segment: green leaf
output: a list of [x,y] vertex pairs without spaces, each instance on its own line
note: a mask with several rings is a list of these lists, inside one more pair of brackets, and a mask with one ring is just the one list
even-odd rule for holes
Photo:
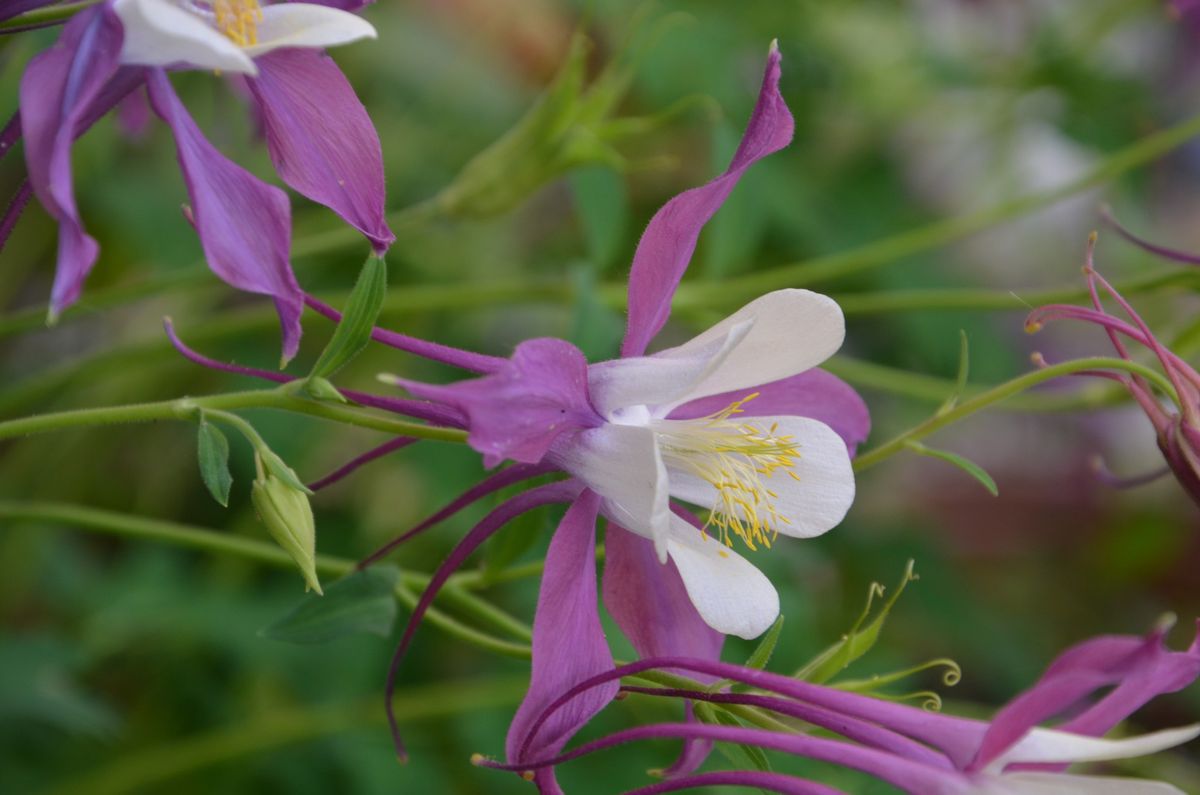
[[311,376],[304,381],[304,388],[308,395],[316,399],[345,404],[352,402],[340,393],[328,379],[318,376]]
[[869,651],[877,641],[890,611],[908,584],[917,578],[913,570],[914,562],[909,560],[902,579],[872,619],[873,600],[884,595],[884,587],[878,583],[872,583],[863,612],[848,633],[840,640],[818,655],[794,674],[795,678],[819,684],[826,682]]
[[953,409],[957,404],[966,389],[969,369],[969,349],[968,338],[965,330],[960,329],[960,354],[955,389],[935,412],[935,416],[940,416]]
[[261,460],[269,472],[291,487],[308,495],[314,494],[298,477],[294,471],[274,452],[265,448],[261,448],[257,451]]
[[918,454],[939,459],[955,465],[970,475],[983,485],[993,496],[998,496],[998,488],[994,480],[983,468],[961,455],[947,451],[930,448],[915,441],[907,441],[905,447]]
[[386,264],[382,258],[370,256],[366,261],[351,294],[342,318],[331,339],[311,371],[309,378],[328,378],[360,353],[367,344],[383,304],[387,287],[387,273]]
[[782,632],[784,617],[781,613],[774,623],[764,635],[746,662],[747,667],[760,670],[765,669],[774,651]]
[[281,619],[259,631],[261,637],[298,644],[316,644],[328,642],[348,635],[368,633],[385,637],[391,632],[397,613],[395,588],[399,580],[399,570],[392,566],[376,566],[349,575],[328,585],[323,597],[310,593],[291,611]]
[[200,472],[204,483],[215,500],[224,507],[228,507],[229,496],[232,483],[232,477],[229,466],[229,458],[230,450],[228,440],[219,428],[203,419],[203,415],[199,424],[197,446]]
[[[720,742],[715,746],[737,769],[754,769],[765,772],[771,772],[771,765],[764,751],[759,747],[734,743]],[[697,701],[693,703],[694,714],[701,722],[712,725],[718,725],[741,728],[746,725],[726,711],[715,708],[710,703]]]

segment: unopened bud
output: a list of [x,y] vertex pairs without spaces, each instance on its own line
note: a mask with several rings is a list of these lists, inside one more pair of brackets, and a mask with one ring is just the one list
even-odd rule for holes
[[259,516],[276,542],[292,557],[305,579],[307,587],[323,595],[315,568],[315,523],[307,495],[268,472],[263,474],[253,483],[251,497]]

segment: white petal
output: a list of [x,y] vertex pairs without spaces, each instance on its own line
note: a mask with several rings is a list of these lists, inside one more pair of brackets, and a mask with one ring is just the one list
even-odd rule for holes
[[751,302],[684,345],[657,353],[651,358],[668,359],[690,356],[693,346],[702,346],[726,335],[730,327],[753,319],[753,326],[735,350],[676,402],[680,403],[704,396],[758,386],[803,372],[817,366],[840,348],[844,338],[844,320],[840,307],[829,297],[806,290],[787,289],[771,292]]
[[[790,436],[799,446],[798,460],[793,470],[795,479],[782,470],[761,479],[764,486],[778,495],[773,504],[777,513],[789,520],[790,524],[779,523],[773,527],[782,535],[805,538],[821,535],[841,522],[853,502],[855,495],[855,482],[849,455],[844,442],[831,428],[820,421],[808,418],[782,416],[752,418],[745,420],[765,429],[776,426],[775,435]],[[717,491],[710,483],[694,475],[671,468],[668,472],[670,495],[706,508],[711,508],[717,503]]]
[[114,10],[121,21],[124,32],[124,40],[120,58],[122,63],[149,66],[164,66],[185,63],[198,68],[255,75],[258,70],[249,56],[201,16],[184,10],[168,0],[116,0]]
[[606,516],[631,531],[654,540],[660,561],[665,563],[667,552],[666,540],[672,521],[667,492],[667,476],[653,432],[643,427],[607,424],[600,427],[583,431],[556,445],[552,453],[555,463],[582,481],[604,499],[602,508]]
[[746,337],[754,324],[752,319],[740,323],[728,325],[721,334],[711,335],[701,343],[693,341],[686,346],[687,350],[670,357],[654,356],[625,358],[593,364],[588,371],[589,393],[595,408],[604,416],[612,418],[625,408],[635,406],[656,406],[672,404],[689,393],[726,359]]
[[284,3],[267,6],[262,9],[263,17],[257,28],[258,43],[245,48],[245,52],[252,56],[263,54],[275,49],[288,47],[322,49],[341,45],[364,39],[377,39],[377,32],[371,24],[358,15],[338,9],[321,5],[301,3]]
[[674,517],[667,547],[670,556],[678,569],[690,599],[704,621],[716,631],[748,639],[758,637],[774,623],[779,613],[779,598],[774,586],[754,565],[710,536],[704,538],[698,530],[679,517]]
[[989,795],[993,793],[1007,795],[1185,795],[1181,790],[1167,783],[1149,780],[1050,773],[1022,772],[1000,776],[1001,787],[982,790]]
[[1062,763],[1111,760],[1152,754],[1189,741],[1200,735],[1200,723],[1132,737],[1117,739],[1100,738],[1049,729],[1035,728],[988,766],[988,770],[997,771],[1014,762],[1053,762]]

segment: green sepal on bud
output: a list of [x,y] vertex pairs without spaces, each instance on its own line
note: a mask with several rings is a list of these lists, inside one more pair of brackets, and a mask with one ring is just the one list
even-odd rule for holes
[[260,461],[259,466],[259,476],[252,485],[251,498],[258,514],[272,537],[293,559],[306,581],[306,587],[319,594],[323,593],[315,568],[315,523],[307,493],[275,475],[272,471],[264,472]]

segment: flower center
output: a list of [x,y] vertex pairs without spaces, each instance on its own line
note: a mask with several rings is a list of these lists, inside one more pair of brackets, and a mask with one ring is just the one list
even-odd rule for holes
[[258,26],[263,20],[263,13],[258,0],[213,0],[211,5],[215,27],[241,48],[258,44]]
[[667,466],[697,476],[716,488],[717,498],[705,527],[717,527],[719,540],[729,547],[733,545],[733,536],[740,538],[750,550],[771,546],[781,525],[790,525],[791,521],[774,507],[779,495],[765,483],[779,470],[798,480],[794,468],[800,457],[799,444],[789,435],[777,435],[777,425],[766,427],[733,419],[743,412],[743,406],[760,393],[753,393],[731,404],[720,412],[701,419],[680,421],[663,420],[652,424],[658,435],[664,462]]

